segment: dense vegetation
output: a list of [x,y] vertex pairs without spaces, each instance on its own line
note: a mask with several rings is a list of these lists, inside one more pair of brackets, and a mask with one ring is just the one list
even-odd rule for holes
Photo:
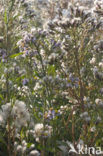
[[[72,1],[62,0],[1,0],[0,3],[0,156],[67,156],[75,154],[69,152],[71,143],[76,149],[80,143],[84,148],[85,144],[89,147],[103,147],[103,68],[103,0],[76,0]],[[91,153],[93,155],[92,150]]]

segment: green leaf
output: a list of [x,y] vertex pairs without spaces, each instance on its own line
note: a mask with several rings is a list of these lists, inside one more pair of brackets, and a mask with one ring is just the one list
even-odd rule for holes
[[14,54],[10,56],[10,58],[14,58],[23,54],[23,52],[15,54]]
[[55,71],[55,66],[51,65],[50,65],[47,70],[48,70],[48,74],[51,75],[55,76],[56,72]]
[[33,143],[28,143],[27,146],[29,149],[30,147]]
[[24,129],[22,127],[20,134],[20,135],[23,140],[24,136]]
[[0,93],[0,97],[3,101],[3,97]]
[[7,15],[7,12],[5,8],[4,17],[4,21],[6,25],[8,21]]

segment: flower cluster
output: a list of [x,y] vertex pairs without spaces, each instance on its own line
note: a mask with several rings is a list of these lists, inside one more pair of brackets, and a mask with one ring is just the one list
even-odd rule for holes
[[[103,37],[103,0],[54,0],[0,0],[0,7],[1,8],[0,15],[0,94],[0,133],[2,137],[0,139],[0,155],[16,156],[23,155],[27,156],[64,155],[68,155],[67,149],[71,142],[75,145],[81,142],[92,147],[93,145],[102,146],[103,121],[102,123],[103,116],[102,112],[103,104]],[[68,145],[64,146],[65,142]]]
[[4,105],[3,104],[1,108],[0,115],[1,120],[0,124],[4,126],[8,121],[11,117],[13,120],[14,118],[13,123],[15,126],[15,127],[19,128],[23,126],[27,126],[27,124],[30,120],[30,116],[29,112],[26,107],[25,103],[22,101],[16,100],[15,103],[16,104],[8,103]]

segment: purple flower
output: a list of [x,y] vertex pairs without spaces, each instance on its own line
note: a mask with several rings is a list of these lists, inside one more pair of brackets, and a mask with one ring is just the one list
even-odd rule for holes
[[72,84],[71,83],[67,83],[66,87],[67,86],[68,87],[72,87]]
[[28,79],[24,78],[22,83],[24,84],[22,85],[27,85],[29,81]]
[[58,47],[62,44],[59,42],[55,44],[55,47]]
[[37,39],[36,38],[36,37],[34,37],[33,36],[32,41],[34,44]]
[[71,75],[70,73],[69,78],[73,83],[75,80],[72,74]]
[[7,57],[6,53],[3,53],[2,56],[2,62],[7,62],[6,57]]
[[2,57],[4,60],[7,56],[5,52],[2,56]]
[[77,77],[76,76],[75,81],[79,81],[79,78]]
[[36,62],[33,63],[34,68],[38,67],[37,66]]
[[5,49],[1,49],[0,47],[0,56],[4,55],[5,53],[6,55],[6,50]]
[[77,83],[74,84],[76,89],[77,88],[78,88],[79,85]]
[[29,52],[27,49],[25,52],[25,56],[26,56],[30,53]]
[[38,53],[38,51],[36,50],[32,52],[35,54],[33,55],[37,55]]
[[50,110],[49,109],[48,114],[47,116],[50,120],[55,118],[55,110]]
[[55,40],[53,39],[51,39],[51,44],[56,44]]
[[30,41],[30,36],[29,35],[25,35],[24,38],[25,43],[29,43]]
[[2,59],[3,64],[4,62],[8,62],[7,61],[6,59]]

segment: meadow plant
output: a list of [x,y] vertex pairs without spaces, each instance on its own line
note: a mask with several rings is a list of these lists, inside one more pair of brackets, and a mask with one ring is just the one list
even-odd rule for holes
[[103,139],[103,116],[102,112],[103,104],[103,27],[103,1],[81,0],[62,1],[46,0],[1,0],[0,5],[1,10],[0,13],[0,88],[0,156],[66,156],[74,154],[72,153],[69,154],[70,142],[76,147],[80,144],[88,145],[88,147],[100,146],[102,149],[103,145],[102,141]]

